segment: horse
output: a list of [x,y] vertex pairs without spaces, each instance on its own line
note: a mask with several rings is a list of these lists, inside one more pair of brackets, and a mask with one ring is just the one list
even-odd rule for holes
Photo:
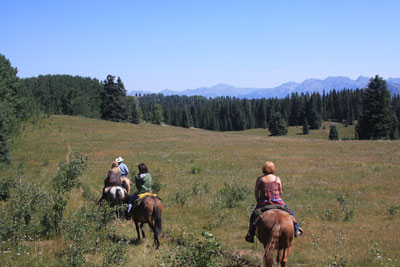
[[[109,188],[106,188],[102,195],[102,196],[97,203],[98,205],[103,201],[101,200],[106,200],[112,207],[117,206],[119,206],[125,203],[128,195],[127,194],[122,186],[113,186]],[[122,217],[120,213],[117,210],[117,217]]]
[[121,177],[121,181],[122,187],[123,187],[127,190],[127,194],[131,193],[130,192],[130,186],[132,183],[129,178],[125,177],[127,176],[123,176]]
[[154,234],[154,244],[158,250],[160,244],[158,236],[161,231],[162,225],[162,221],[161,217],[162,213],[162,206],[161,201],[158,197],[152,196],[145,196],[140,202],[138,206],[132,208],[131,212],[131,216],[135,224],[136,229],[138,238],[137,237],[137,241],[140,241],[139,224],[140,222],[140,229],[142,233],[143,238],[145,238],[145,234],[142,227],[144,223],[148,223]]
[[257,223],[257,231],[256,235],[259,240],[264,246],[264,265],[267,267],[273,267],[273,252],[276,248],[277,252],[277,256],[276,260],[279,266],[285,267],[290,253],[292,243],[294,236],[294,230],[292,217],[286,212],[278,209],[272,209],[263,213]]

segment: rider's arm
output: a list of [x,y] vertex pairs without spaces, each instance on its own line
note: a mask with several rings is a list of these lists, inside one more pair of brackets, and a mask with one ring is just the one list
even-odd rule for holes
[[280,185],[279,189],[280,187],[280,195],[284,194],[283,193],[283,190],[281,181],[279,177],[277,177],[277,181]]

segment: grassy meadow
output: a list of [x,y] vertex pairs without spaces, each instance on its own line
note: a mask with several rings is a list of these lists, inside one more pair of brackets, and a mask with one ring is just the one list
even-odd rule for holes
[[[88,167],[79,179],[83,186],[73,190],[65,214],[66,218],[80,207],[85,206],[96,209],[94,203],[83,197],[85,189],[100,198],[104,179],[113,160],[118,156],[123,157],[131,172],[142,162],[146,163],[153,178],[162,184],[159,195],[163,200],[163,234],[160,239],[160,250],[156,251],[152,246],[152,234],[146,226],[147,239],[139,244],[127,244],[127,266],[168,266],[168,256],[176,245],[174,237],[191,234],[200,238],[203,231],[211,232],[227,254],[238,259],[246,259],[247,265],[260,265],[263,249],[261,243],[250,244],[244,241],[248,226],[249,215],[254,205],[253,189],[257,177],[261,175],[262,164],[267,160],[274,161],[283,185],[283,199],[293,209],[305,232],[302,237],[295,239],[289,261],[289,266],[400,266],[400,233],[396,229],[400,224],[400,141],[328,141],[329,123],[325,123],[325,129],[310,131],[310,135],[302,135],[302,127],[291,127],[287,137],[270,137],[267,130],[259,129],[236,132],[215,132],[191,128],[187,129],[163,125],[117,123],[71,116],[51,116],[36,123],[27,122],[23,127],[21,136],[14,142],[13,163],[7,171],[15,176],[18,170],[23,170],[24,176],[43,188],[49,187],[51,179],[56,174],[58,163],[65,162],[67,153],[78,151],[88,157]],[[48,240],[25,241],[23,252],[5,242],[1,243],[0,260],[3,266],[31,266],[57,265],[58,259],[66,245],[62,238],[56,236]],[[119,236],[129,239],[136,239],[136,231],[132,221],[116,220],[111,225]],[[222,188],[239,188],[241,197],[234,200],[233,207],[228,207],[221,195]],[[95,266],[101,264],[102,250],[86,255],[87,262]],[[354,137],[354,127],[338,125],[339,136]]]

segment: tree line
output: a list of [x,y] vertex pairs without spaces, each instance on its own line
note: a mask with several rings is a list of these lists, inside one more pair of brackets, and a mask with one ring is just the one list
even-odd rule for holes
[[87,77],[64,75],[41,75],[37,77],[21,79],[17,76],[17,70],[4,55],[0,55],[0,163],[10,163],[9,149],[10,151],[9,137],[18,132],[19,122],[39,113],[80,116],[121,122],[138,123],[144,121],[159,124],[163,123],[186,128],[193,127],[217,131],[237,131],[258,128],[268,128],[273,135],[283,135],[287,133],[287,126],[302,126],[305,134],[311,129],[320,129],[322,121],[331,120],[351,125],[358,121],[355,139],[398,139],[400,112],[400,95],[391,97],[384,80],[378,76],[372,78],[367,88],[351,90],[346,89],[320,93],[293,93],[284,98],[241,99],[233,97],[206,98],[201,96],[166,96],[159,94],[128,96],[121,78],[110,75],[103,81]]

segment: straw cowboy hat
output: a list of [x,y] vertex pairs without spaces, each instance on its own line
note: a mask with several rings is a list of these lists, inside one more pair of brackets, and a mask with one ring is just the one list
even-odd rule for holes
[[124,159],[121,157],[119,157],[114,160],[118,163],[119,163],[123,161]]

